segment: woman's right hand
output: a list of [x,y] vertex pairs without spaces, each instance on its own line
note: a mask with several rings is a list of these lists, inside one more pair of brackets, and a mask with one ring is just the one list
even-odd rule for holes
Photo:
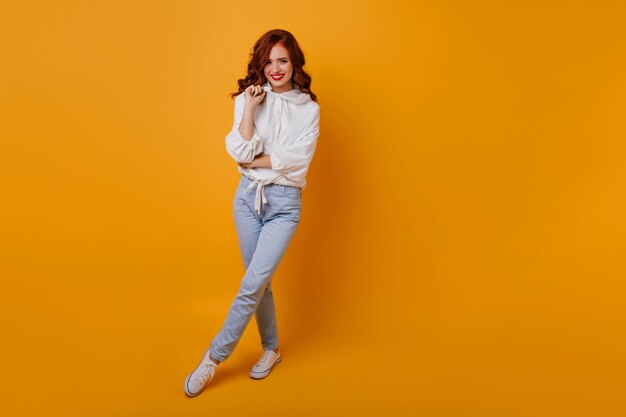
[[244,90],[246,106],[250,106],[254,109],[262,102],[264,98],[266,93],[262,86],[258,85],[250,85]]

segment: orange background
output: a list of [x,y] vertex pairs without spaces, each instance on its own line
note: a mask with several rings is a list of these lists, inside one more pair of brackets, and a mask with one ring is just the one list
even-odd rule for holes
[[[0,15],[2,53],[0,103],[2,218],[2,406],[6,415],[69,416],[414,416],[617,416],[626,413],[623,389],[625,338],[626,158],[626,4],[616,1],[441,2],[431,1],[321,1],[305,3],[242,2],[164,1],[3,2]],[[321,108],[321,135],[303,196],[302,223],[273,280],[283,361],[265,381],[252,381],[246,373],[262,353],[255,322],[251,323],[233,355],[222,364],[207,390],[194,400],[184,397],[183,382],[221,326],[244,273],[230,209],[239,175],[223,144],[232,123],[233,103],[227,96],[244,72],[251,47],[258,37],[273,27],[290,30],[301,43]]]

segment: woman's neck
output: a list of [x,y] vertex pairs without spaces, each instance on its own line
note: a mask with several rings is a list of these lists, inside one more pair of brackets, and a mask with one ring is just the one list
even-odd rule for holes
[[280,94],[290,91],[295,88],[292,82],[291,81],[289,85],[281,86],[279,90],[274,86],[270,84],[273,92]]

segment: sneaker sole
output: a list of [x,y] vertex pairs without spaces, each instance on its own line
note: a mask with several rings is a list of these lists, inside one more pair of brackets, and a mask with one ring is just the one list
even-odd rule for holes
[[[188,384],[190,380],[191,376],[204,360],[206,356],[209,352],[210,348],[208,348],[205,352],[201,360],[198,365],[188,376],[185,382],[184,386],[184,390],[185,394],[189,397],[194,397],[200,394],[204,389],[204,388],[195,394],[190,392],[188,389]],[[205,385],[205,387],[210,381],[209,379]]]
[[266,378],[270,373],[273,368],[281,361],[282,357],[281,355],[268,370],[260,373],[254,373],[252,370],[250,373],[250,377],[253,379],[258,380]]

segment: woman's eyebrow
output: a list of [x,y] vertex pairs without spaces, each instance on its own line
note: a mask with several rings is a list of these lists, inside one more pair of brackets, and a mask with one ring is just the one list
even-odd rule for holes
[[[288,57],[281,57],[279,58],[275,58],[278,59],[288,59]],[[267,59],[270,60],[271,60],[271,58]]]

